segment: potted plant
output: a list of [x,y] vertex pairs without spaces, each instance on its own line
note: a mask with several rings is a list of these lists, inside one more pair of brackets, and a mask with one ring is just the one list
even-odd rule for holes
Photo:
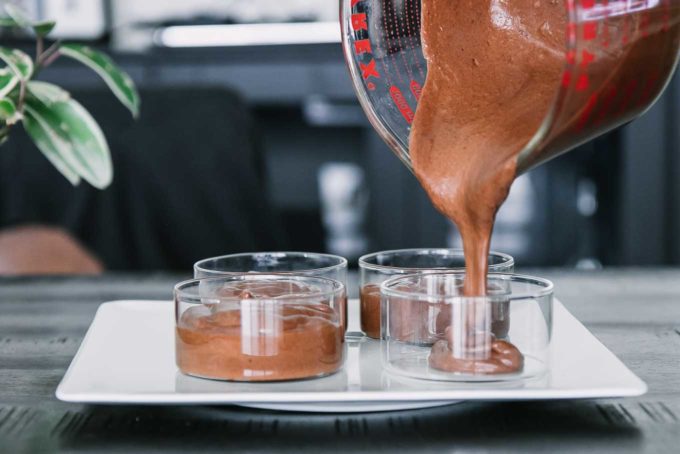
[[57,41],[46,47],[46,39],[56,25],[54,21],[32,21],[24,11],[11,3],[5,6],[6,16],[0,18],[0,26],[25,29],[35,36],[36,48],[34,58],[20,50],[0,46],[0,59],[7,65],[0,69],[0,145],[7,140],[13,128],[21,123],[37,147],[62,175],[75,185],[84,180],[97,188],[104,189],[112,182],[113,170],[107,141],[98,124],[82,105],[72,98],[68,92],[53,84],[36,80],[41,71],[60,57],[71,58],[89,67],[97,73],[135,118],[139,115],[140,99],[132,79],[106,55],[85,45]]

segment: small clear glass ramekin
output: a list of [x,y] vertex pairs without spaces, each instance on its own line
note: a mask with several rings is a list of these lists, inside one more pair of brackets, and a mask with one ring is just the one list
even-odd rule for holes
[[[383,315],[381,348],[384,366],[387,371],[413,378],[446,381],[497,381],[538,377],[547,370],[552,326],[553,284],[541,278],[511,274],[488,274],[487,296],[463,296],[464,273],[443,272],[439,273],[399,276],[384,282],[381,286]],[[498,323],[493,314],[501,309],[507,312],[502,336],[497,335]]]
[[[227,255],[205,259],[197,262],[194,266],[194,278],[213,277],[245,273],[278,274],[325,278],[335,280],[347,287],[347,276],[348,262],[344,257],[328,254],[301,252],[263,252],[259,253],[246,253]],[[347,323],[347,297],[346,292],[341,295],[338,307],[341,309],[343,327],[346,331]]]
[[177,285],[174,290],[176,315],[176,361],[181,373],[202,378],[236,381],[278,381],[321,377],[334,373],[342,367],[345,357],[345,346],[339,295],[345,294],[344,285],[338,281],[323,278],[280,275],[243,274],[185,281]]
[[[381,317],[380,302],[380,283],[397,275],[403,275],[429,272],[446,271],[465,272],[464,254],[462,249],[404,249],[379,252],[366,255],[359,259],[360,277],[360,308],[361,328],[366,336],[376,339],[380,339],[380,321]],[[514,269],[514,259],[505,253],[491,252],[489,256],[489,273],[512,273]],[[498,313],[498,318],[502,317],[504,313]]]

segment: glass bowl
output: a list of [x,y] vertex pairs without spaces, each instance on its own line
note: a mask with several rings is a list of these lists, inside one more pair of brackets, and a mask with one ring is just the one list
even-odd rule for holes
[[[212,277],[245,273],[276,274],[326,278],[338,281],[346,288],[347,284],[347,273],[348,263],[346,259],[340,256],[327,254],[302,252],[264,252],[260,253],[246,253],[227,255],[205,259],[198,262],[194,265],[194,278]],[[347,297],[344,293],[339,296],[343,327],[346,331],[347,323]]]
[[[486,296],[463,296],[464,273],[440,273],[399,276],[384,282],[381,287],[383,310],[381,347],[384,366],[390,372],[413,378],[446,381],[494,381],[530,378],[542,375],[547,370],[552,326],[553,286],[549,281],[534,277],[511,274],[489,274]],[[497,322],[493,315],[501,305],[507,313],[503,337],[496,336]]]
[[323,278],[297,276],[244,274],[186,281],[176,285],[174,292],[176,311],[176,361],[181,373],[203,378],[236,381],[277,381],[321,377],[334,373],[342,367],[345,356],[345,348],[340,295],[345,293],[344,285],[337,281]]
[[[432,272],[445,270],[462,272],[466,269],[463,249],[403,249],[401,250],[384,251],[366,255],[359,259],[360,277],[360,286],[361,328],[366,336],[376,339],[380,339],[380,284],[384,281],[397,275],[414,274],[424,272]],[[514,271],[514,259],[505,253],[491,252],[489,256],[489,272],[498,273],[510,273]]]

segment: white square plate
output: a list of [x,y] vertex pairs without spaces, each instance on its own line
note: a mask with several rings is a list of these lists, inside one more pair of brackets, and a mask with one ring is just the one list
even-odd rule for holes
[[[57,397],[62,401],[116,404],[232,404],[280,410],[326,412],[379,411],[428,407],[450,404],[462,400],[512,400],[567,399],[637,396],[646,393],[648,387],[559,303],[555,300],[549,373],[539,379],[488,383],[445,383],[408,379],[383,372],[381,365],[379,342],[372,340],[349,341],[346,365],[340,372],[326,378],[280,383],[234,383],[206,380],[185,376],[177,370],[174,355],[174,307],[172,302],[146,301],[121,301],[101,304],[89,330],[56,392]],[[350,303],[350,330],[357,326],[358,301],[353,299]]]

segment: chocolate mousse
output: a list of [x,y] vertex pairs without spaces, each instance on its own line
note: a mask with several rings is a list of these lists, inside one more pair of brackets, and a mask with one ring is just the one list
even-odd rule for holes
[[[445,304],[430,304],[436,315],[423,314],[423,318],[414,318],[409,310],[393,310],[391,314],[391,324],[390,337],[397,340],[411,342],[415,337],[419,339],[416,343],[425,344],[442,336],[446,329],[451,323],[451,313],[445,309]],[[369,337],[375,339],[381,339],[381,295],[380,284],[365,284],[360,291],[360,310],[361,330]],[[493,304],[491,316],[491,331],[497,338],[502,339],[507,337],[510,325],[509,310],[509,302],[498,301]],[[435,319],[433,331],[430,326],[430,315]],[[401,302],[401,307],[406,307],[408,303]],[[412,326],[416,323],[423,326],[418,327]],[[421,333],[414,337],[414,331]],[[415,301],[410,304],[420,304]],[[394,302],[393,306],[398,303]]]
[[[447,328],[446,339],[437,341],[432,348],[428,363],[434,368],[442,370],[474,375],[507,374],[514,373],[523,369],[524,361],[523,356],[515,346],[506,341],[494,339],[490,334],[487,339],[481,340],[477,339],[466,348],[465,358],[459,358],[453,351],[456,345],[450,334],[450,328]],[[476,355],[470,353],[476,348]]]
[[[411,300],[407,298],[398,298],[394,297],[390,299],[389,324],[390,339],[420,345],[431,345],[442,336],[446,327],[438,324],[440,311],[444,308],[441,303],[433,303],[429,304]],[[361,329],[369,337],[380,340],[381,334],[381,293],[379,284],[366,284],[361,290],[360,300],[361,314]],[[404,291],[409,291],[409,288],[403,288]]]
[[[305,298],[313,289],[296,284],[277,281],[272,283],[244,282],[227,286],[214,292],[217,296],[235,298],[214,304],[207,304],[192,307],[182,313],[177,323],[176,340],[176,354],[178,366],[183,373],[200,377],[239,381],[272,381],[298,379],[323,376],[337,371],[342,365],[344,357],[344,332],[338,312],[322,301],[308,303]],[[286,291],[282,292],[282,284]]]
[[367,284],[362,287],[360,291],[360,310],[361,330],[369,337],[375,339],[379,339],[381,335],[381,299],[380,284]]

